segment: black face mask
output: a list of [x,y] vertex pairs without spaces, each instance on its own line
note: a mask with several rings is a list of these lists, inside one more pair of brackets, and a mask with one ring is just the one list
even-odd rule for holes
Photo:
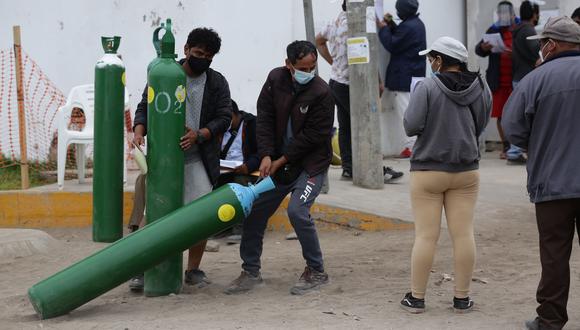
[[193,73],[197,75],[201,74],[207,70],[209,68],[212,61],[204,58],[199,58],[192,55],[190,55],[187,60],[189,66]]

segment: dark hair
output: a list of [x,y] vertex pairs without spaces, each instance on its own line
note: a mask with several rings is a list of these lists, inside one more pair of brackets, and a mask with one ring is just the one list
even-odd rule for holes
[[346,0],[343,0],[342,7],[342,9],[343,11],[347,11]]
[[520,17],[521,19],[526,21],[532,19],[533,15],[535,14],[539,14],[539,5],[535,3],[533,4],[529,1],[523,1],[520,7]]
[[231,100],[232,108],[234,114],[236,114],[240,113],[240,110],[237,104],[234,100]]
[[317,58],[318,54],[315,46],[311,42],[302,40],[298,40],[289,44],[286,49],[287,55],[288,60],[293,64],[305,57],[312,54]]
[[463,62],[459,60],[449,56],[436,51],[432,50],[428,55],[433,58],[440,57],[442,58],[442,68],[447,68],[451,66],[459,66],[460,71],[463,72],[468,72],[467,63]]
[[215,55],[219,52],[221,45],[221,39],[217,33],[213,29],[207,28],[196,28],[189,33],[187,40],[187,47],[195,47],[197,46]]
[[576,8],[572,14],[571,18],[580,17],[580,7]]

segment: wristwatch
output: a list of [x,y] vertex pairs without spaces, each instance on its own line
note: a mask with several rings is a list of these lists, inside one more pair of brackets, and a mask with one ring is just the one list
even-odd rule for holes
[[197,133],[197,138],[196,142],[197,144],[201,144],[205,142],[206,140],[205,136],[202,134],[201,130],[198,130]]

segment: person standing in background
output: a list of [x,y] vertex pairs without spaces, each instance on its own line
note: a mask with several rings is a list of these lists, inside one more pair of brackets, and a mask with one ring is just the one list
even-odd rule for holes
[[[418,0],[396,0],[397,16],[403,21],[398,25],[392,20],[392,15],[387,13],[384,20],[377,22],[379,40],[391,56],[385,79],[387,111],[392,111],[396,113],[397,125],[403,125],[403,117],[410,100],[410,88],[412,77],[424,77],[426,68],[425,57],[417,54],[426,47],[426,32],[424,24],[417,13],[419,5]],[[403,137],[403,143],[399,158],[410,158],[415,138]]]
[[[332,66],[331,75],[329,83],[337,108],[337,114],[339,125],[339,146],[342,165],[342,174],[341,178],[344,180],[352,180],[352,145],[351,135],[349,73],[347,53],[347,47],[348,29],[346,7],[346,0],[343,0],[342,9],[335,21],[326,26],[316,37],[316,46],[321,56]],[[392,183],[403,176],[403,173],[395,170],[393,168],[383,166],[384,183]],[[330,45],[330,51],[327,45]]]
[[[536,35],[535,27],[538,23],[539,19],[539,5],[528,1],[523,1],[520,7],[520,17],[521,21],[513,30],[513,49],[512,53],[513,69],[513,80],[512,83],[514,90],[521,79],[535,68],[539,57],[538,53],[540,49],[538,40],[528,40],[527,37]],[[510,147],[506,154],[507,164],[525,164],[527,160],[524,150],[510,143]]]
[[498,3],[497,10],[498,21],[493,24],[486,32],[486,34],[492,34],[499,33],[506,48],[502,53],[492,52],[493,45],[482,40],[476,45],[475,51],[478,56],[483,57],[489,57],[489,65],[486,74],[486,79],[493,94],[493,104],[492,117],[497,119],[497,128],[503,147],[500,157],[502,159],[506,159],[506,154],[510,147],[510,143],[505,139],[501,123],[503,108],[513,89],[512,84],[513,77],[512,72],[513,68],[512,59],[512,45],[513,41],[512,30],[519,21],[514,12],[513,4],[508,1],[502,1]]

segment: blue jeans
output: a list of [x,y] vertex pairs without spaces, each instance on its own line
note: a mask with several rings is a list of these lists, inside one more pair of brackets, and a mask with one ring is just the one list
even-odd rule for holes
[[520,157],[524,153],[524,149],[523,149],[512,144],[510,144],[510,148],[509,149],[506,153],[506,158],[509,160],[514,160]]
[[302,254],[308,266],[320,272],[324,271],[322,254],[314,221],[310,214],[310,209],[320,192],[325,174],[324,172],[311,178],[304,170],[295,181],[287,185],[277,183],[275,189],[265,193],[256,201],[249,216],[243,222],[243,230],[240,248],[240,255],[243,261],[242,268],[249,273],[255,275],[260,272],[261,264],[260,258],[262,253],[263,239],[269,218],[273,215],[288,193],[291,193],[287,211],[288,215],[302,248]]
[[[525,150],[512,144],[510,144],[510,148],[509,149],[506,153],[506,158],[509,160],[513,160],[517,159],[521,156],[523,155],[524,151]],[[519,82],[520,81],[512,81],[512,85],[514,90],[515,90]]]

